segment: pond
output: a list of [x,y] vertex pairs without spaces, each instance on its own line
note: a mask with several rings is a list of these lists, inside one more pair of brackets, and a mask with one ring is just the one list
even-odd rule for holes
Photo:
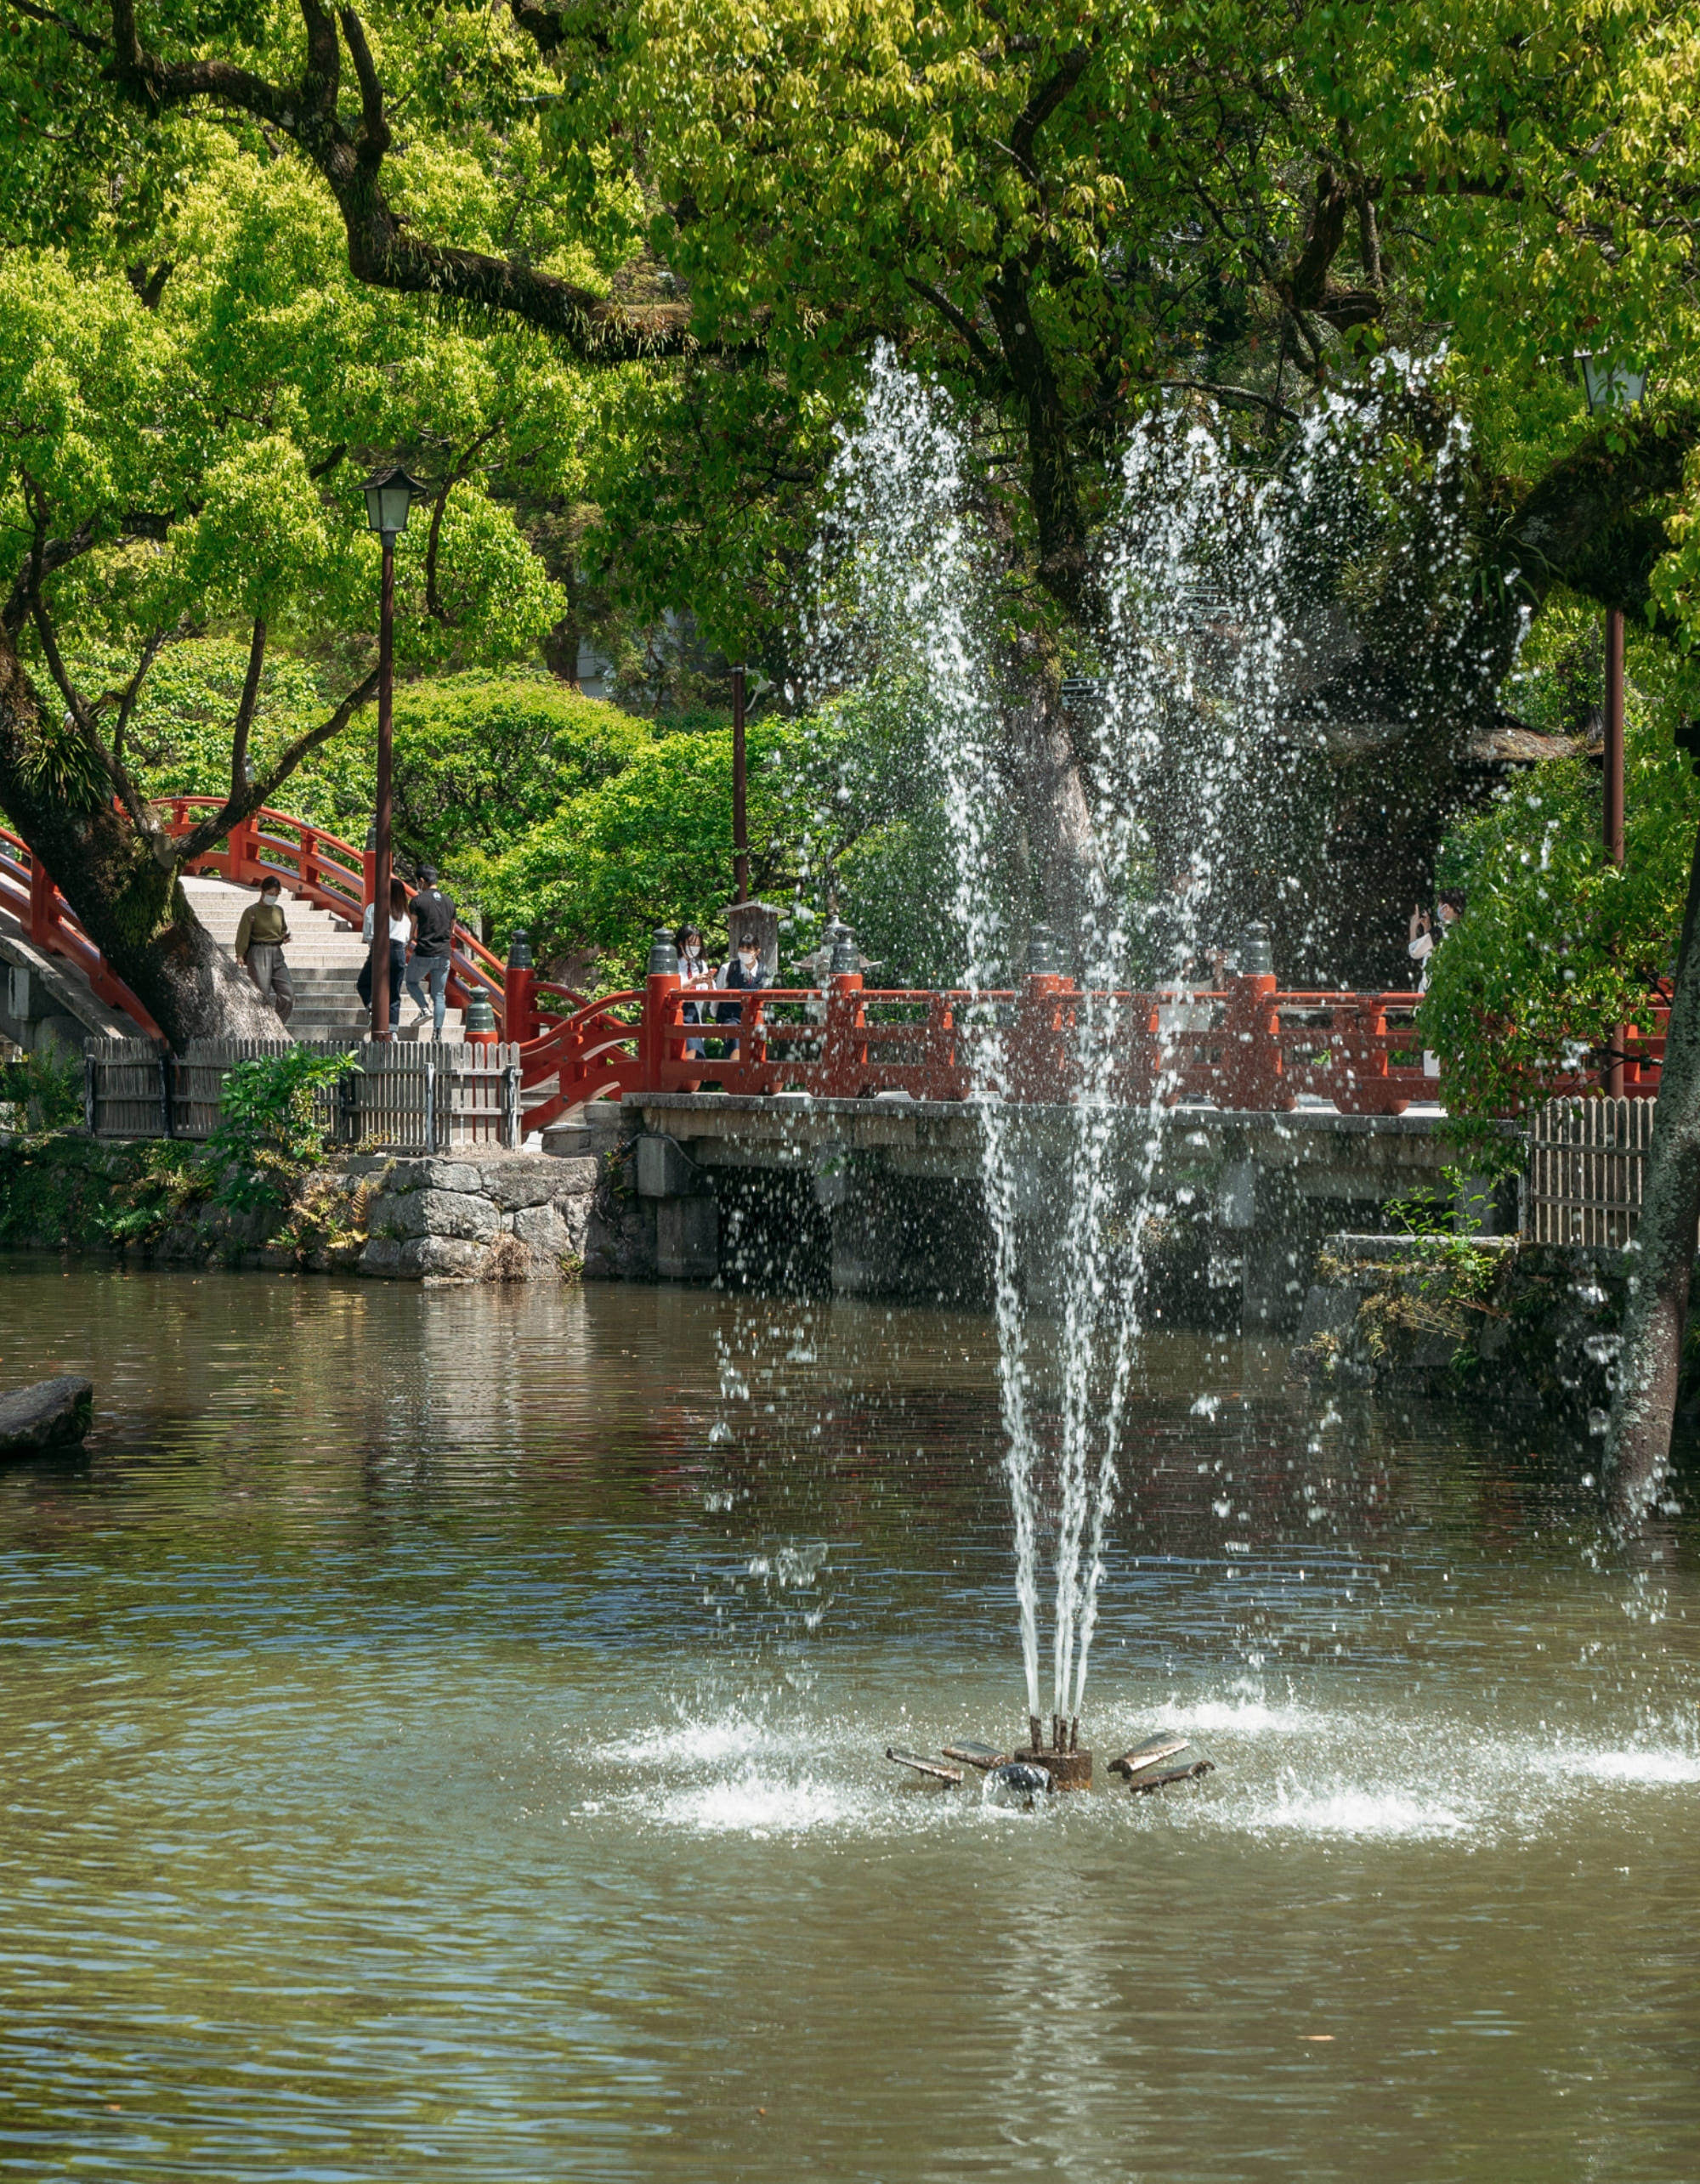
[[[883,1747],[1016,1734],[1023,1710],[989,1326],[970,1315],[612,1287],[438,1290],[289,1277],[144,1272],[18,1257],[1,1265],[0,1385],[76,1368],[97,1381],[98,1428],[84,1457],[0,1470],[0,2178],[395,2180],[1060,2178],[1079,2184],[1690,2180],[1700,2173],[1700,1629],[1693,1519],[1673,1509],[1632,1557],[1600,1539],[1579,1454],[1440,1406],[1324,1396],[1289,1380],[1280,1346],[1164,1334],[1145,1346],[1085,1716],[1101,1788],[1028,1816],[899,1777]],[[1205,1779],[1133,1800],[1102,1764],[1146,1731],[1173,1724],[1217,1766]]]

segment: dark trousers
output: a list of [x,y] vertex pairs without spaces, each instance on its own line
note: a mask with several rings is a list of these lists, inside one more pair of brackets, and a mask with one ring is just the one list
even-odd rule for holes
[[[406,959],[406,943],[392,940],[389,944],[389,1022],[393,1030],[398,1021],[399,1006]],[[370,1011],[372,999],[371,959],[369,954],[364,961],[357,982],[357,988],[362,1004]]]

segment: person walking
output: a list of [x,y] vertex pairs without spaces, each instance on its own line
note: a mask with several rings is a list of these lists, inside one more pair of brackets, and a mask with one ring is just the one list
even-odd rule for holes
[[[1438,897],[1439,931],[1434,930],[1427,913],[1420,905],[1414,905],[1408,925],[1408,953],[1420,966],[1417,991],[1421,994],[1428,993],[1433,954],[1463,913],[1466,898],[1463,891],[1442,891]],[[1434,1050],[1425,1049],[1423,1057],[1425,1076],[1437,1079],[1440,1074],[1439,1057]]]
[[[711,987],[715,981],[705,959],[700,931],[688,922],[677,929],[675,937],[682,987],[688,990]],[[700,1005],[692,1000],[682,1004],[681,1021],[698,1025],[702,1020]],[[700,1037],[686,1041],[685,1052],[694,1058],[704,1057],[706,1041]]]
[[[400,996],[412,930],[405,884],[398,879],[393,879],[390,886],[390,909],[388,925],[389,1024],[392,1035],[399,1027]],[[372,998],[371,966],[375,905],[368,903],[364,914],[363,934],[366,952],[357,983],[360,999],[369,1013]]]
[[441,1039],[446,1011],[446,989],[456,913],[455,902],[439,887],[436,869],[428,863],[420,868],[420,886],[410,906],[413,928],[412,951],[406,970],[406,987],[418,1010],[416,1021],[423,1023],[428,1014],[432,1017],[434,1039]]
[[[761,989],[765,984],[757,937],[747,933],[740,937],[716,981],[720,988],[734,991],[753,991]],[[744,1005],[727,1001],[717,1005],[716,1015],[717,1022],[738,1024],[744,1019]],[[740,1058],[740,1041],[734,1038],[728,1044],[725,1058],[735,1061]]]
[[264,998],[268,1000],[286,1027],[292,1012],[294,995],[284,952],[291,936],[281,903],[280,881],[269,874],[261,882],[258,902],[244,909],[236,932],[235,953]]

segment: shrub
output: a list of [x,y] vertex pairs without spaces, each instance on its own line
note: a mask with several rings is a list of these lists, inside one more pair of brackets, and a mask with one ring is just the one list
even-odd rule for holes
[[316,1112],[319,1095],[359,1069],[352,1052],[321,1055],[299,1046],[280,1055],[254,1058],[235,1065],[224,1079],[218,1125],[207,1141],[207,1156],[223,1175],[217,1196],[221,1203],[241,1210],[286,1202],[296,1175],[324,1157],[326,1134]]

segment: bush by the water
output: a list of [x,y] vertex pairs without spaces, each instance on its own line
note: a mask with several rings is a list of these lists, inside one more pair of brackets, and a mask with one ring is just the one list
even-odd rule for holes
[[48,1045],[0,1065],[0,1126],[26,1131],[69,1128],[82,1118],[82,1067],[76,1057]]
[[206,1251],[279,1244],[303,1258],[314,1252],[335,1260],[365,1244],[363,1191],[314,1177],[327,1148],[325,1121],[314,1110],[320,1096],[357,1066],[352,1055],[320,1055],[298,1049],[240,1063],[226,1078],[219,1127],[203,1146],[167,1139],[102,1142],[66,1125],[65,1117],[0,1144],[0,1242],[118,1249],[153,1245],[192,1224]]

